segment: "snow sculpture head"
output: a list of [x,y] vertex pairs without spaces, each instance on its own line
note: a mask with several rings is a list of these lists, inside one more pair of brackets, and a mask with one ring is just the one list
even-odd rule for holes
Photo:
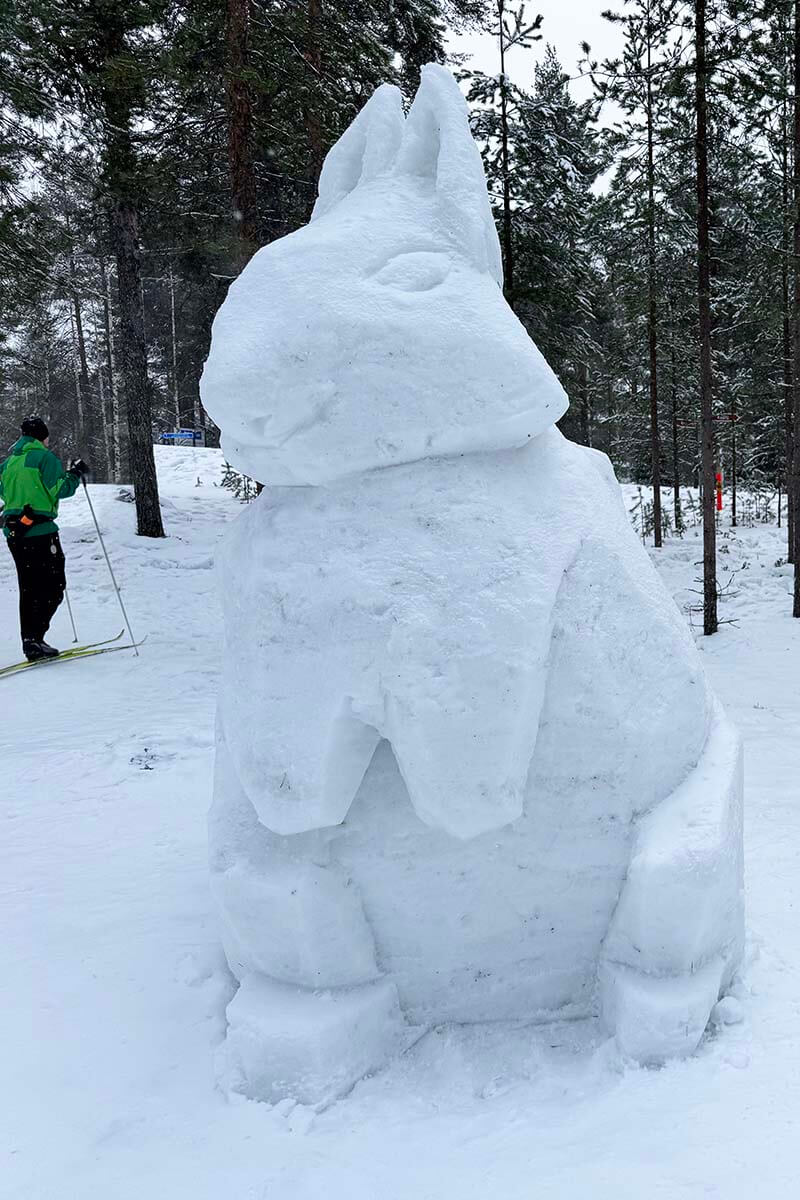
[[319,484],[358,471],[438,456],[522,446],[558,419],[567,408],[567,398],[547,364],[503,299],[500,254],[479,153],[470,135],[465,102],[452,75],[440,66],[425,67],[421,85],[406,120],[399,91],[389,84],[380,87],[328,155],[320,179],[319,196],[310,225],[261,249],[236,281],[215,320],[211,351],[201,383],[203,403],[222,429],[225,454],[241,470],[270,484]]

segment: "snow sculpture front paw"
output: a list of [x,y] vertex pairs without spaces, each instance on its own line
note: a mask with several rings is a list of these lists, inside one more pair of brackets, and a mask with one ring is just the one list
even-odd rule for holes
[[743,952],[742,755],[739,739],[716,704],[709,736],[698,764],[678,789],[638,821],[630,868],[604,946],[600,978],[603,1018],[624,1053],[642,1062],[657,1063],[693,1052],[706,1027],[711,1009],[729,985]]

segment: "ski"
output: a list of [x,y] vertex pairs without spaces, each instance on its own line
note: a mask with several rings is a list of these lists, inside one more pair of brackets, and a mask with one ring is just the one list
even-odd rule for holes
[[[124,636],[125,631],[121,630],[118,634],[110,638],[93,643],[70,647],[59,654],[58,658],[64,658],[70,655],[105,646],[118,641]],[[0,677],[5,674],[14,672],[35,665],[42,660],[36,660],[36,662],[30,662],[26,659],[0,669]]]
[[110,639],[105,643],[99,643],[93,646],[83,647],[64,652],[56,657],[39,659],[33,662],[28,661],[4,668],[0,673],[0,677],[6,677],[29,670],[59,663],[79,660],[99,655],[133,649],[137,649],[146,641],[146,637],[137,643],[127,643],[121,646],[112,643],[116,642],[118,638]]

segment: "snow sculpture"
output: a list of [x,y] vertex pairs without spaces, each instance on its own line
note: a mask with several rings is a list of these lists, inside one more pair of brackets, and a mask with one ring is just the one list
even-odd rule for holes
[[693,1051],[740,958],[742,946],[741,772],[739,742],[708,688],[694,645],[629,525],[608,459],[567,442],[554,426],[568,404],[560,385],[501,296],[499,252],[480,161],[458,87],[444,68],[429,66],[406,120],[396,88],[380,87],[327,158],[310,226],[260,250],[233,286],[217,317],[203,380],[203,402],[222,428],[227,458],[268,485],[227,536],[222,555],[227,646],[220,702],[215,797],[210,819],[211,871],[228,961],[241,986],[229,1007],[224,1069],[229,1085],[254,1097],[321,1101],[340,1093],[436,1023],[543,1019],[599,1013],[625,1053],[652,1064]]

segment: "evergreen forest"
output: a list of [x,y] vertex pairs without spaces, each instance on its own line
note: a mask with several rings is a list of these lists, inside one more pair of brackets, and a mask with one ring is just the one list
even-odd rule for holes
[[[308,221],[324,156],[380,81],[396,81],[410,100],[425,61],[447,62],[460,77],[484,161],[503,254],[506,298],[561,379],[572,401],[562,425],[567,436],[608,453],[620,478],[652,487],[646,533],[656,543],[685,526],[686,488],[701,490],[706,529],[705,632],[716,628],[712,508],[719,474],[736,522],[739,490],[768,498],[787,528],[787,556],[794,559],[793,494],[800,352],[800,221],[797,8],[793,0],[627,0],[603,15],[619,29],[619,56],[602,59],[575,29],[577,69],[570,75],[547,40],[546,21],[515,0],[303,0],[0,0],[0,443],[11,444],[23,416],[37,412],[53,425],[53,446],[64,456],[84,454],[97,481],[135,481],[140,533],[161,534],[152,447],[162,431],[196,427],[214,444],[218,433],[202,410],[198,389],[213,319],[230,283],[257,249]],[[497,69],[482,72],[450,49],[451,33],[468,31],[492,40]],[[528,47],[529,78],[507,73],[506,56]]]

